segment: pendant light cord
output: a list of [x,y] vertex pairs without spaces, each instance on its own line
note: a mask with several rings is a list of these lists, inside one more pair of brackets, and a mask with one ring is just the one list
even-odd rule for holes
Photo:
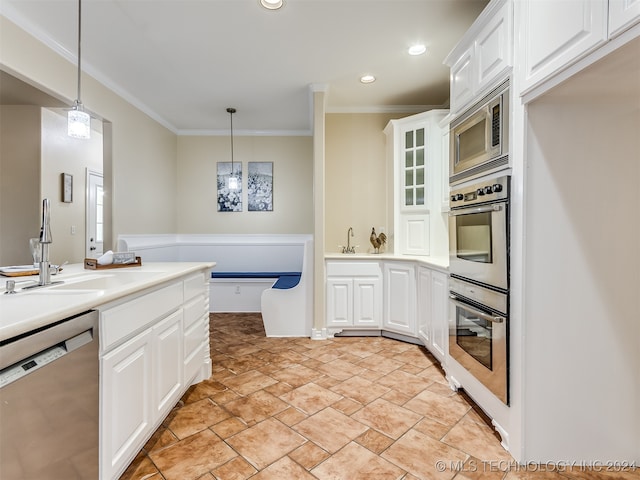
[[81,106],[81,44],[81,11],[82,7],[81,5],[82,1],[78,0],[78,54],[77,63],[78,67],[77,76],[77,104]]
[[233,177],[234,171],[233,173],[234,153],[233,131],[233,114],[236,113],[236,109],[231,107],[226,110],[230,115],[230,130],[231,152],[231,172],[230,176]]

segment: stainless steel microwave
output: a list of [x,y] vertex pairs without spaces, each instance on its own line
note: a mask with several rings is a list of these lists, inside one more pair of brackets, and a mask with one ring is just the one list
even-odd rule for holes
[[450,183],[454,183],[498,170],[509,165],[509,85],[508,81],[496,88],[453,122],[450,128]]

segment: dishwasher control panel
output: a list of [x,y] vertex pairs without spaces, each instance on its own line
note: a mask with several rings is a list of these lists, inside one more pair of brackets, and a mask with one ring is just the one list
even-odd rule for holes
[[11,383],[16,381],[34,371],[52,362],[65,355],[67,351],[63,346],[57,345],[43,351],[8,367],[0,371],[0,389]]

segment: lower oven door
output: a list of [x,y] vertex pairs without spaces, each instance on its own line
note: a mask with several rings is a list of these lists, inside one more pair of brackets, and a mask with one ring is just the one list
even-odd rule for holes
[[497,202],[492,204],[453,210],[450,213],[450,272],[454,275],[506,290],[508,289],[508,270],[507,261],[508,257],[507,202]]
[[450,313],[452,317],[450,324],[449,347],[450,356],[460,364],[505,404],[508,404],[507,331],[507,316],[492,310],[488,308],[469,304],[452,292],[450,296]]

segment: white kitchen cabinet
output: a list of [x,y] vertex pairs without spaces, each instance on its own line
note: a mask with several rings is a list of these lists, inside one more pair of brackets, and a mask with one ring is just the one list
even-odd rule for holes
[[326,284],[327,292],[327,327],[332,329],[341,328],[379,329],[381,325],[382,309],[382,273],[378,262],[327,262],[326,268],[327,276]]
[[442,132],[447,126],[439,125],[449,111],[440,109],[425,112],[400,119],[391,120],[383,132],[387,135],[389,162],[393,166],[394,216],[394,249],[397,253],[409,255],[442,255],[447,233],[439,216],[442,205],[442,187],[443,169],[448,170],[448,149],[443,152]]
[[473,85],[475,95],[489,89],[497,82],[512,65],[512,11],[511,2],[506,2],[489,17],[482,27],[474,43],[475,68]]
[[206,359],[206,351],[209,335],[209,329],[208,314],[204,313],[208,311],[208,307],[202,294],[184,304],[184,327],[183,350],[183,375],[184,383],[188,385],[192,383],[203,363],[203,359]]
[[411,263],[389,262],[385,262],[384,269],[384,285],[385,297],[383,329],[415,337],[417,336],[416,319],[416,279],[415,266]]
[[180,398],[188,386],[207,377],[210,373],[208,318],[208,286],[205,280],[207,271],[202,271],[182,279],[140,292],[100,307],[101,359],[100,471],[102,480],[113,479],[119,476]]
[[136,453],[152,432],[153,413],[152,408],[152,348],[153,333],[150,327],[101,358],[101,390],[100,455],[100,474],[102,479],[114,479],[120,474],[131,460],[132,451]]
[[209,275],[202,272],[188,277],[184,280],[183,333],[183,353],[184,357],[183,380],[184,385],[190,385],[199,379],[208,377],[208,373],[202,374],[202,365],[210,365],[209,350]]
[[442,272],[437,271],[433,271],[431,277],[431,285],[430,294],[431,304],[430,308],[431,318],[431,339],[432,353],[439,359],[441,363],[445,363],[448,352],[449,329],[448,328],[448,307],[449,303],[448,298],[448,275]]
[[418,337],[429,350],[432,342],[431,313],[431,269],[420,266],[417,271],[417,311]]
[[353,322],[354,326],[362,327],[379,328],[380,323],[382,299],[381,290],[382,282],[379,277],[357,278],[353,278]]
[[448,351],[448,277],[446,273],[420,266],[418,270],[418,285],[417,289],[418,295],[418,336],[422,341],[427,349],[439,360],[441,364],[445,364]]
[[610,39],[629,28],[640,21],[640,0],[609,0],[608,35]]
[[182,325],[183,313],[181,308],[153,327],[153,398],[154,418],[165,416],[175,403],[173,399],[178,395],[183,383],[183,329]]
[[452,113],[459,113],[465,106],[469,105],[474,96],[474,91],[478,88],[473,86],[473,58],[474,46],[471,45],[458,55],[457,60],[450,67],[450,103]]
[[473,100],[485,93],[506,76],[512,65],[512,26],[513,22],[512,3],[506,0],[494,0],[484,10],[455,48],[443,62],[451,68],[450,77],[450,94],[451,114],[457,115],[470,106]]
[[353,278],[349,277],[332,278],[328,277],[326,282],[327,288],[327,327],[342,327],[353,326]]
[[557,73],[600,45],[607,41],[608,2],[604,0],[575,0],[571,1],[539,0],[519,1],[520,15],[520,24],[519,29],[522,33],[522,42],[518,56],[521,66],[518,70],[521,76],[521,89],[525,92]]

